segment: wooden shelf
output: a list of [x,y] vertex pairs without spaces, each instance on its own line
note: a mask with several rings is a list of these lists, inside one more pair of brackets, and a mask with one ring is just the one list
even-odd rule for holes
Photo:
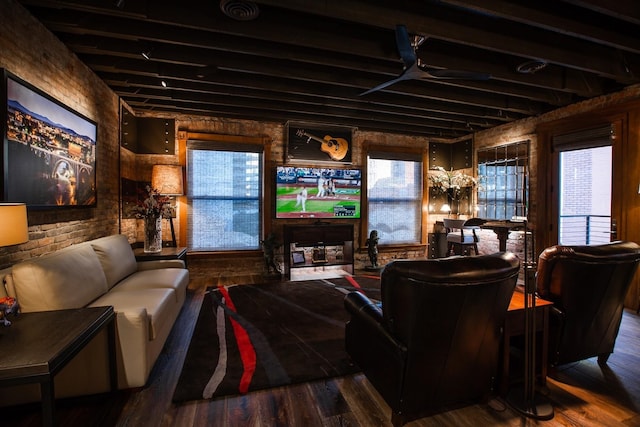
[[353,224],[309,224],[307,225],[287,225],[283,226],[284,236],[284,255],[285,275],[291,280],[296,280],[296,274],[292,275],[292,271],[298,272],[302,269],[321,269],[323,273],[330,269],[340,270],[341,274],[353,274],[354,268],[353,233]]

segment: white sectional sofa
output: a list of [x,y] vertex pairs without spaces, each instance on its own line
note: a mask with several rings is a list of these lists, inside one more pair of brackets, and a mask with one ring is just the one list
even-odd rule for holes
[[[48,255],[22,262],[0,272],[4,286],[0,286],[0,296],[8,295],[17,298],[23,313],[94,306],[113,306],[116,313],[116,340],[118,375],[118,385],[120,389],[140,387],[144,386],[183,305],[189,280],[189,273],[182,260],[164,260],[137,262],[125,235],[113,235],[75,245]],[[56,398],[99,393],[109,391],[108,351],[106,331],[94,339],[55,379]],[[0,389],[0,406],[39,400],[39,387],[28,385]]]

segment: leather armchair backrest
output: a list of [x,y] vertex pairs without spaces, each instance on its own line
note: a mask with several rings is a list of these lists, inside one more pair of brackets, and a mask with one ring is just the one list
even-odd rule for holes
[[384,322],[390,333],[407,347],[406,376],[403,385],[403,399],[428,399],[423,401],[447,403],[447,399],[458,399],[462,396],[475,396],[489,389],[491,378],[497,368],[500,333],[517,279],[520,262],[514,255],[509,253],[498,253],[490,255],[423,260],[395,261],[386,266],[381,275],[382,309]]
[[640,246],[633,242],[613,242],[604,245],[586,246],[553,246],[544,250],[540,255],[537,269],[536,286],[540,297],[554,302],[554,307],[562,313],[563,321],[558,353],[560,354],[558,363],[564,363],[611,352],[617,335],[624,305],[625,297],[640,260]]
[[[622,270],[633,273],[640,258],[640,246],[633,242],[623,242],[619,241],[601,245],[583,246],[569,246],[555,245],[544,250],[540,255],[538,260],[536,285],[538,293],[544,298],[552,300],[556,303],[561,303],[562,296],[571,288],[570,283],[597,283],[606,284],[613,279],[610,273],[617,269],[619,275]],[[597,271],[597,276],[591,276]],[[604,280],[598,279],[601,275]]]

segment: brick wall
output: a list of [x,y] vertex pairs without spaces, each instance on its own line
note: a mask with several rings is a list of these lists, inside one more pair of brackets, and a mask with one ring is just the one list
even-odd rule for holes
[[0,16],[2,20],[0,27],[0,67],[5,69],[94,121],[98,123],[97,148],[97,182],[98,196],[97,208],[59,209],[28,212],[30,242],[0,249],[0,269],[19,261],[54,251],[69,245],[118,232],[119,165],[118,132],[118,97],[56,38],[14,0],[1,0],[0,5]]
[[[181,131],[216,134],[248,136],[267,136],[272,142],[271,156],[273,164],[280,164],[284,161],[285,143],[285,128],[283,123],[264,122],[184,115],[170,116],[176,120],[176,132]],[[264,261],[261,256],[255,257],[237,257],[221,258],[217,256],[212,259],[195,258],[188,263],[196,281],[207,283],[207,278],[216,277],[222,274],[226,276],[243,275],[254,273],[261,274],[264,269]],[[376,132],[366,132],[355,130],[351,146],[353,166],[362,166],[363,147],[365,143],[386,146],[424,147],[429,143],[425,138],[405,135],[387,134]],[[178,152],[167,155],[134,155],[129,150],[122,148],[122,172],[124,177],[140,181],[150,181],[152,164],[179,164]],[[379,255],[379,263],[384,264],[394,259],[415,258],[425,256],[425,250],[381,251]],[[355,243],[355,265],[357,269],[364,268],[369,262],[367,251],[359,245],[360,221],[354,221]],[[141,241],[141,220],[126,219],[122,220],[122,232],[128,235],[131,241]],[[282,226],[286,221],[272,219],[271,228],[277,235],[282,235]],[[163,226],[163,239],[168,240],[168,226]],[[143,114],[147,117],[168,117],[162,114]],[[177,239],[181,238],[176,226]],[[176,225],[180,218],[173,221]]]

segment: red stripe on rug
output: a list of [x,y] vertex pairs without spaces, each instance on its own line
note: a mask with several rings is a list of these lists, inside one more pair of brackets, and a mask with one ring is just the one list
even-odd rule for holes
[[357,282],[352,276],[345,276],[345,277],[352,285],[354,287],[360,292],[362,292],[361,287]]
[[[230,318],[240,353],[241,358],[243,365],[243,373],[240,380],[239,389],[239,393],[246,393],[248,389],[256,369],[256,352],[245,329],[234,319]],[[237,313],[235,306],[226,288],[222,286],[217,287],[225,299],[227,307]]]

